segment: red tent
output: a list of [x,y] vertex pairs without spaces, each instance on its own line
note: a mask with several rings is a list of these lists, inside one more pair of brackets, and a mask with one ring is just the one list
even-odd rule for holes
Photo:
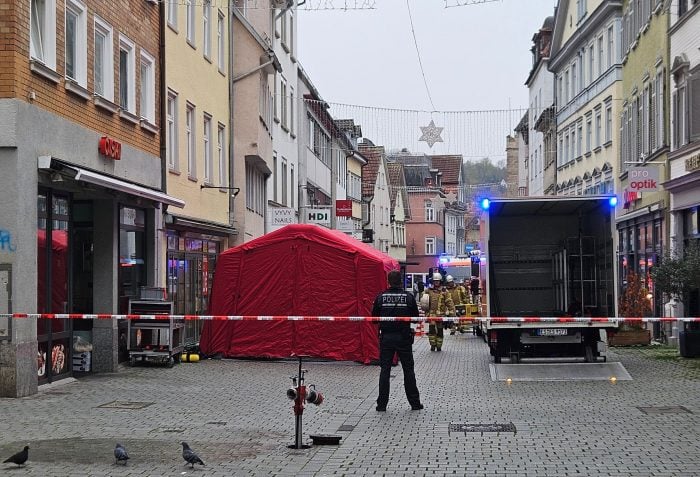
[[[287,226],[224,252],[218,258],[213,282],[209,313],[214,315],[357,316],[369,316],[375,296],[387,288],[386,273],[399,267],[396,260],[343,233],[314,225],[299,224]],[[220,353],[227,357],[259,357],[282,358],[302,355],[367,363],[378,358],[377,324],[368,322],[256,321],[205,321],[199,347],[206,354]]]

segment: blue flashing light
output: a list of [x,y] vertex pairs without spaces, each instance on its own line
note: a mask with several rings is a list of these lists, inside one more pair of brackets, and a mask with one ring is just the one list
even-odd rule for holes
[[490,200],[487,198],[485,198],[481,200],[481,208],[484,210],[488,210],[490,207]]
[[613,196],[609,198],[609,204],[611,208],[617,207],[616,206],[618,202],[618,198],[615,196]]

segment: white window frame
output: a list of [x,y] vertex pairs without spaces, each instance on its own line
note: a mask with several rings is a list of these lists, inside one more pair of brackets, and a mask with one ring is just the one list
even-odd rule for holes
[[166,5],[167,5],[167,24],[175,30],[177,31],[178,23],[178,11],[180,2],[173,1],[169,1]]
[[282,157],[281,170],[281,203],[286,206],[288,203],[288,162],[286,158]]
[[[135,44],[124,35],[120,34],[120,41],[119,48],[120,52],[119,63],[119,92],[119,106],[130,113],[135,114],[136,109],[135,98]],[[121,51],[125,51],[128,55],[127,60],[127,90],[126,105],[122,104],[122,85],[123,83],[121,61]]]
[[435,222],[435,208],[434,208],[431,200],[427,200],[424,202],[425,220],[427,222]]
[[587,114],[586,117],[586,154],[590,153],[592,149],[592,141],[593,125],[593,121],[592,114]]
[[295,135],[295,99],[294,88],[290,86],[289,91],[290,91],[289,116],[289,126],[290,134]]
[[596,148],[602,147],[602,112],[600,108],[595,109],[595,140]]
[[87,6],[78,0],[66,0],[65,6],[64,27],[64,47],[65,59],[68,55],[67,49],[68,47],[67,35],[68,31],[67,27],[68,13],[73,13],[76,17],[75,47],[74,58],[74,72],[73,76],[68,76],[67,65],[66,61],[65,77],[74,81],[83,87],[87,89]]
[[226,144],[226,127],[223,123],[218,123],[217,132],[217,154],[219,170],[219,187],[227,187],[227,177]]
[[185,130],[187,153],[188,179],[197,181],[196,160],[196,131],[195,127],[196,121],[196,106],[188,102],[186,104]]
[[[93,67],[94,76],[93,80],[94,84],[94,90],[95,94],[110,101],[114,100],[114,64],[113,31],[112,27],[99,17],[95,16],[94,21],[94,37],[93,39],[95,47]],[[102,93],[98,92],[98,88],[97,73],[98,69],[97,62],[97,51],[95,38],[98,34],[102,35],[104,39],[102,74]]]
[[186,37],[187,41],[191,46],[195,47],[195,0],[185,0],[186,18]]
[[613,116],[612,108],[612,104],[608,102],[605,106],[605,144],[609,143],[613,141],[613,121],[612,114]]
[[[140,72],[140,112],[141,118],[154,125],[156,124],[155,115],[155,58],[149,54],[145,50],[141,49]],[[146,69],[146,76],[144,79],[144,66]]]
[[37,4],[40,0],[30,0],[30,23],[29,27],[30,37],[30,57],[35,60],[56,71],[56,25],[57,21],[56,8],[56,0],[44,0],[43,3],[44,16],[40,26]]
[[225,74],[226,66],[226,50],[225,45],[226,40],[225,15],[221,10],[217,10],[217,64],[220,72]]
[[203,54],[206,59],[211,60],[211,27],[212,21],[211,17],[212,11],[212,7],[211,0],[203,0],[202,5],[203,50]]
[[287,83],[285,79],[281,77],[280,86],[280,112],[281,126],[286,129],[288,129],[288,119],[287,115],[288,113],[288,109],[287,100],[288,102],[287,93]]
[[166,113],[166,120],[167,124],[166,135],[166,152],[169,169],[173,171],[179,171],[178,126],[178,94],[172,90],[168,90],[167,94]]
[[212,184],[213,170],[212,147],[212,117],[205,112],[203,115],[203,130],[202,139],[204,158],[204,175],[203,179],[205,184]]
[[425,237],[425,255],[435,255],[436,253],[436,238],[434,237]]

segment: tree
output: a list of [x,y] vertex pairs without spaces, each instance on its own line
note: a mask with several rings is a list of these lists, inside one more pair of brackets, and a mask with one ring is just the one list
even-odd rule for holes
[[505,167],[496,166],[491,162],[489,158],[484,158],[479,161],[472,162],[472,161],[465,162],[463,165],[463,170],[465,174],[467,184],[473,185],[484,184],[495,184],[499,183],[506,178],[507,173]]
[[664,293],[682,302],[686,301],[690,292],[695,289],[700,288],[700,242],[696,241],[692,241],[683,249],[682,253],[675,252],[671,254],[666,255],[657,266],[652,267],[650,272],[656,288],[659,292]]
[[619,311],[621,317],[639,317],[648,316],[651,312],[651,307],[649,299],[647,297],[648,291],[644,286],[644,281],[634,272],[628,272],[626,279],[626,286],[620,298]]

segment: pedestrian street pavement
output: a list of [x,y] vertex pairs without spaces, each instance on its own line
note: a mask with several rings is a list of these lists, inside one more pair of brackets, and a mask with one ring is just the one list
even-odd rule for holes
[[[345,362],[304,362],[307,382],[325,395],[321,406],[308,405],[302,417],[303,443],[310,444],[310,434],[341,435],[340,445],[315,445],[307,449],[288,449],[295,440],[295,419],[286,393],[299,366],[294,360],[207,360],[168,367],[121,367],[117,373],[91,375],[67,384],[56,383],[41,390],[38,394],[20,399],[0,398],[0,461],[30,445],[27,465],[0,464],[0,476],[266,476],[415,475],[604,476],[700,476],[700,363],[696,360],[659,359],[650,348],[617,348],[607,360],[620,365],[632,379],[493,380],[492,363],[484,340],[468,334],[446,337],[442,352],[430,352],[426,337],[414,344],[417,380],[425,410],[411,411],[403,393],[401,366],[393,368],[391,397],[386,413],[375,412],[379,367]],[[191,470],[180,456],[184,440],[206,463]],[[114,463],[113,450],[116,442],[123,444],[130,457],[126,466]]]

